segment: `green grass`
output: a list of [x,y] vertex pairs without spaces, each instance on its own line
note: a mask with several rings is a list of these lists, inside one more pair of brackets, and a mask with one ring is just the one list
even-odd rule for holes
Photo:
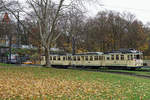
[[142,68],[138,70],[119,70],[105,69],[99,69],[103,72],[121,72],[130,74],[141,75],[150,76],[150,68]]
[[15,66],[17,65],[11,64],[0,63],[0,66],[4,67],[4,66],[8,67],[9,66]]
[[[24,99],[35,99],[40,100],[42,99],[47,100],[52,99],[57,100],[66,100],[68,99],[73,100],[71,99],[78,100],[149,100],[150,96],[150,79],[146,78],[142,78],[133,76],[126,75],[114,74],[102,72],[95,72],[80,70],[67,69],[63,69],[32,67],[14,67],[16,66],[10,67],[12,66],[6,67],[6,66],[0,68],[0,97],[3,99],[13,99],[11,100],[19,99],[17,100]],[[137,73],[141,73],[139,72],[132,71],[130,72]],[[148,74],[148,72],[145,73]]]

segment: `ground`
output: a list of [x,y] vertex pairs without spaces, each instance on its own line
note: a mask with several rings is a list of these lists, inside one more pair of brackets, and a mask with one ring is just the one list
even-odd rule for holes
[[[110,73],[104,71],[104,72],[91,71],[72,69],[57,69],[53,68],[33,67],[24,67],[16,66],[6,65],[2,67],[0,67],[0,99],[8,99],[17,100],[15,99],[21,100],[19,99],[39,100],[43,99],[44,100],[64,100],[68,99],[73,100],[148,100],[150,97],[150,78],[146,78],[140,77],[121,74]],[[150,72],[147,71],[146,73],[137,71],[131,71],[131,73],[150,75]]]

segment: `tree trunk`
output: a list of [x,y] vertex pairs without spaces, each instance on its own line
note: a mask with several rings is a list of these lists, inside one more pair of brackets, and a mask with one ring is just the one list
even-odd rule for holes
[[45,50],[45,55],[46,65],[44,66],[49,67],[51,67],[50,61],[49,57],[50,59],[49,55],[50,56],[49,52],[50,54],[49,50],[50,51],[48,47],[46,47]]

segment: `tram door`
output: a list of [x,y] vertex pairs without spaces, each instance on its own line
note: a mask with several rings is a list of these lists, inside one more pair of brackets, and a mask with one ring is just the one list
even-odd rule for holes
[[100,57],[99,55],[100,66],[105,66],[106,65],[105,62],[105,55],[101,55]]
[[126,66],[134,66],[135,64],[133,62],[133,58],[134,56],[130,54],[127,55],[127,58],[126,62],[127,60]]

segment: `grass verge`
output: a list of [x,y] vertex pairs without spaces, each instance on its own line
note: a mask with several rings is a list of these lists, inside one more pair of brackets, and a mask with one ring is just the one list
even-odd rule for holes
[[101,72],[94,72],[81,70],[63,69],[32,67],[10,67],[12,66],[6,67],[6,66],[0,68],[0,99],[10,99],[14,100],[18,99],[18,100],[22,99],[37,100],[42,100],[40,99],[47,100],[51,99],[56,100],[64,100],[68,99],[73,100],[71,99],[80,100],[133,100],[148,100],[150,97],[150,79],[144,78],[146,79],[131,76],[114,74]]

